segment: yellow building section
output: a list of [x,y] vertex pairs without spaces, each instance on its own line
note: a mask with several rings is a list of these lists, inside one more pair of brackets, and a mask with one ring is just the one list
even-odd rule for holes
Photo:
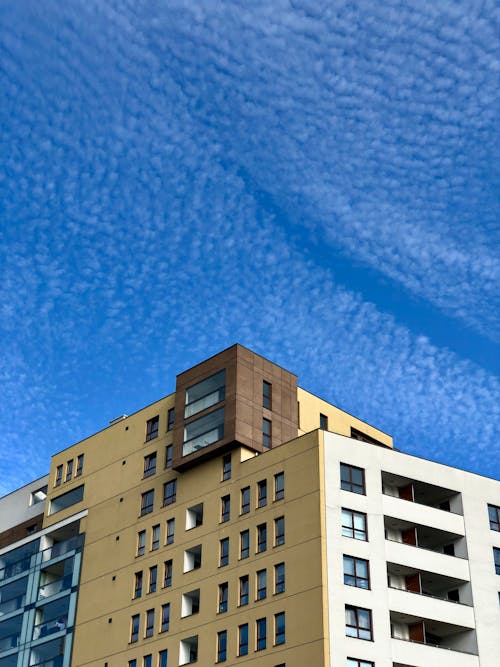
[[306,433],[320,427],[338,434],[384,445],[393,448],[393,438],[389,435],[365,422],[355,417],[298,386],[297,392],[299,415],[299,434]]

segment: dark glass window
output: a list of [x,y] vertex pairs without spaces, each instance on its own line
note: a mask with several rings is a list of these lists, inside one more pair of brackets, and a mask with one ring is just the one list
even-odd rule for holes
[[374,667],[374,663],[370,661],[363,660],[354,658],[347,658],[347,667]]
[[274,476],[275,484],[275,492],[274,499],[275,501],[283,499],[285,494],[284,483],[284,473],[280,472]]
[[272,409],[272,384],[264,380],[263,383],[263,407],[270,410]]
[[147,531],[143,530],[138,532],[137,551],[137,556],[142,556],[145,552],[146,536],[146,532]]
[[248,575],[240,576],[239,583],[239,605],[244,606],[248,604],[249,600],[249,579]]
[[490,525],[490,529],[495,531],[500,532],[500,507],[492,505],[488,505],[488,510]]
[[173,561],[170,559],[164,562],[164,581],[163,586],[166,587],[170,587],[172,584],[172,579]]
[[345,609],[346,629],[346,636],[360,638],[358,639],[373,640],[371,610],[346,605]]
[[274,544],[276,546],[282,546],[285,542],[285,519],[283,516],[275,519],[274,522],[275,537]]
[[149,513],[153,512],[154,496],[154,490],[151,489],[141,495],[141,513],[140,511],[141,516],[145,515]]
[[161,632],[165,632],[169,630],[170,616],[170,603],[166,603],[162,605],[161,630]]
[[265,523],[257,526],[257,553],[265,552],[267,548],[267,527]]
[[229,561],[229,537],[220,540],[220,567],[228,565]]
[[155,452],[144,457],[144,472],[143,476],[148,477],[156,473],[156,469],[157,453]]
[[230,495],[226,495],[221,498],[221,522],[226,522],[230,520]]
[[157,567],[156,565],[149,568],[149,588],[148,593],[152,593],[156,592],[157,586]]
[[266,618],[261,618],[256,621],[256,651],[263,650],[266,648],[267,638],[267,633]]
[[228,606],[228,582],[225,582],[219,585],[219,598],[218,609],[219,613],[227,612]]
[[222,479],[223,481],[227,480],[231,478],[231,456],[232,455],[228,454],[224,456],[223,455],[222,464]]
[[493,548],[494,557],[495,569],[496,574],[500,575],[500,548]]
[[165,468],[169,468],[172,467],[173,446],[171,445],[167,445],[165,451]]
[[284,644],[286,639],[285,634],[285,615],[284,611],[279,613],[275,614],[274,618],[275,630],[275,642],[274,640],[275,645],[279,645]]
[[257,571],[256,576],[256,599],[258,600],[265,599],[267,595],[267,574],[265,569]]
[[270,419],[263,418],[262,423],[262,443],[265,448],[270,448],[272,443],[272,423]]
[[145,637],[149,637],[153,636],[154,630],[154,624],[155,610],[151,609],[146,611],[146,622]]
[[165,649],[159,652],[159,667],[168,667],[168,651],[169,650]]
[[159,524],[152,526],[152,533],[151,550],[156,550],[159,548],[160,536],[160,526]]
[[346,555],[344,555],[343,558],[344,584],[361,588],[370,589],[369,564],[368,560]]
[[240,532],[240,559],[244,559],[249,557],[249,551],[250,533],[248,529]]
[[245,514],[250,512],[250,487],[246,487],[242,489],[241,490],[241,514]]
[[163,502],[164,506],[172,504],[176,502],[176,484],[177,480],[175,479],[169,481],[164,484],[164,497]]
[[131,617],[131,627],[130,642],[137,642],[138,640],[139,634],[140,616],[141,615],[137,614]]
[[328,417],[325,415],[320,413],[320,429],[324,430],[328,430]]
[[174,408],[172,408],[168,410],[167,423],[167,431],[170,431],[174,429],[175,412]]
[[267,480],[260,480],[257,485],[258,496],[257,501],[258,507],[266,506],[267,502]]
[[274,590],[275,594],[279,594],[285,592],[285,563],[279,563],[274,566]]
[[159,419],[158,415],[148,420],[146,424],[146,442],[158,437]]
[[238,655],[243,656],[248,654],[248,624],[244,624],[239,626],[238,637]]
[[342,507],[342,535],[348,537],[360,540],[367,541],[367,527],[366,514],[348,509]]
[[342,463],[340,464],[341,482],[341,489],[360,494],[365,494],[365,488],[364,469]]
[[77,464],[75,476],[81,476],[83,471],[84,458],[84,454],[80,454],[77,458]]
[[227,632],[228,631],[224,630],[217,633],[217,662],[222,662],[226,661],[227,657]]
[[166,543],[168,544],[172,544],[174,543],[175,535],[175,520],[176,519],[172,518],[167,520],[166,527]]
[[57,486],[61,485],[62,481],[63,473],[63,465],[58,465],[56,469],[56,474],[55,481],[54,485]]
[[144,572],[140,571],[135,573],[134,584],[134,598],[139,598],[142,596],[143,574],[143,573]]

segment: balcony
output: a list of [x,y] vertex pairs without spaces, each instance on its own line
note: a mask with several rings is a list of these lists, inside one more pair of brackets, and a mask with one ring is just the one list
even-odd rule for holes
[[422,667],[420,666],[432,667],[436,666],[443,667],[479,667],[479,658],[475,655],[458,652],[454,650],[444,650],[443,646],[441,648],[426,644],[393,638],[391,641],[391,651],[394,662],[392,667]]
[[382,471],[382,486],[384,495],[395,497],[429,507],[456,514],[463,515],[463,511],[461,495],[459,492],[410,478]]
[[387,562],[387,571],[389,588],[400,590],[404,590],[411,593],[468,606],[472,606],[472,595],[470,583],[466,580],[452,577],[434,572],[423,571],[396,563]]
[[388,595],[389,606],[395,612],[403,614],[410,614],[436,621],[444,619],[451,624],[471,629],[475,627],[474,614],[472,606],[463,605],[454,602],[404,590],[393,588],[389,588]]
[[436,553],[440,553],[465,559],[467,558],[467,551],[465,537],[459,532],[455,532],[448,529],[437,528],[398,517],[384,515],[384,524],[386,539],[390,541],[394,541],[432,551]]
[[28,577],[24,577],[15,579],[11,582],[0,588],[0,617],[23,609],[26,601],[26,593],[28,582]]
[[[422,645],[428,647],[447,650],[447,651],[460,653],[460,658],[454,656],[455,663],[462,665],[462,654],[477,656],[478,650],[475,630],[470,627],[445,621],[427,618],[413,614],[391,610],[390,614],[391,628],[391,635],[393,639]],[[434,662],[429,655],[426,660],[422,660],[422,664],[437,664],[442,665],[440,656]],[[472,608],[471,617],[473,622]]]
[[42,551],[42,562],[46,562],[61,556],[68,554],[73,551],[79,550],[83,546],[84,534],[80,534],[65,540],[57,542]]

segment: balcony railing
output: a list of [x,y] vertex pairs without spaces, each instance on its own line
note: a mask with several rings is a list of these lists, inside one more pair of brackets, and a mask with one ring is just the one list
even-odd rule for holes
[[464,560],[468,560],[468,556],[463,556],[456,554],[447,554],[439,550],[439,547],[435,548],[425,547],[418,544],[413,544],[404,542],[390,538],[386,537],[385,539],[388,541],[406,546],[412,547],[440,554],[445,556],[449,556],[454,558],[458,558]]
[[44,562],[78,549],[83,545],[84,535],[80,534],[62,542],[58,542],[49,547],[42,552],[42,562]]
[[23,595],[18,597],[10,599],[0,603],[0,616],[19,610],[24,608],[26,597]]
[[51,581],[39,587],[38,599],[45,599],[54,595],[62,591],[71,587],[71,576],[70,576]]
[[15,648],[19,645],[19,641],[20,635],[17,633],[0,639],[0,652],[6,651],[10,649]]
[[421,596],[452,603],[469,607],[474,606],[470,603],[467,603],[442,597],[436,595],[421,591],[415,591],[404,588],[400,588],[395,586],[388,586],[389,589],[410,593]]
[[63,655],[59,655],[52,658],[34,664],[29,667],[62,667],[63,663],[64,657]]
[[434,504],[423,502],[420,500],[411,499],[398,496],[399,495],[394,495],[383,490],[383,495],[392,498],[417,505],[434,509],[444,512],[448,514],[452,514],[458,516],[463,516],[463,513],[447,508],[446,509]]
[[22,559],[13,563],[9,563],[2,568],[0,568],[0,581],[4,580],[27,571],[30,569],[31,563],[31,556]]
[[33,633],[33,640],[53,634],[61,631],[66,629],[67,625],[67,618],[59,618],[57,619],[52,619],[42,623],[34,626]]
[[479,654],[473,651],[469,651],[452,647],[442,645],[425,641],[412,640],[412,639],[395,636],[392,632],[390,636],[394,639],[420,645],[430,646],[430,647],[448,650],[449,651],[453,651],[465,654],[475,656]]

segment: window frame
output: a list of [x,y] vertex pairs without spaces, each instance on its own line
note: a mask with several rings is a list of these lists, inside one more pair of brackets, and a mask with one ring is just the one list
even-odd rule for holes
[[230,493],[221,497],[220,506],[221,510],[220,515],[220,523],[224,523],[230,521],[230,512],[231,500]]
[[150,489],[141,494],[141,503],[140,516],[144,516],[148,514],[153,512],[154,506],[154,489]]
[[500,576],[500,548],[496,547],[493,547],[493,556],[495,567],[495,573]]
[[174,429],[175,417],[175,408],[169,408],[167,414],[167,432],[171,431]]
[[267,569],[256,570],[256,579],[255,600],[258,601],[263,600],[267,598]]
[[286,588],[286,569],[285,562],[281,562],[274,565],[274,594],[277,595],[285,592]]
[[168,559],[164,561],[163,582],[163,588],[167,588],[172,586],[173,570],[173,559]]
[[142,531],[138,531],[137,538],[137,554],[136,552],[137,557],[142,556],[145,554],[146,544],[146,530],[140,530]]
[[161,605],[161,615],[160,632],[168,632],[170,624],[170,602],[166,602]]
[[[285,611],[274,613],[274,646],[282,645],[286,643],[286,620]],[[280,624],[282,621],[282,629]]]
[[264,553],[267,549],[267,523],[263,523],[256,526],[257,535],[256,548],[256,553]]
[[[373,641],[373,626],[372,611],[371,609],[363,608],[352,605],[345,605],[345,619],[346,636],[349,637],[361,639],[367,641]],[[360,612],[363,612],[363,616],[366,614],[369,620],[369,624],[367,627],[361,624],[360,623]],[[354,613],[355,619],[355,624],[348,623],[348,612]],[[370,636],[363,636],[364,633]]]
[[247,559],[250,555],[250,530],[246,529],[240,532],[240,560]]
[[83,474],[84,458],[84,454],[82,453],[77,456],[77,463],[75,473],[75,477],[79,477]]
[[151,539],[151,551],[159,550],[161,533],[161,528],[160,524],[156,524],[152,526]]
[[227,454],[222,457],[222,481],[226,481],[231,479],[232,467],[232,461],[231,454]]
[[276,547],[281,546],[285,544],[285,516],[279,516],[274,519],[274,546]]
[[347,667],[375,667],[375,663],[374,662],[356,658],[348,657],[347,658]]
[[267,409],[272,411],[272,383],[266,380],[263,380],[262,387],[262,402],[263,408]]
[[176,502],[177,486],[177,478],[172,479],[164,483],[163,492],[163,506],[165,507],[175,503]]
[[[369,561],[370,560],[347,554],[343,554],[343,569],[344,585],[350,586],[366,590],[371,590],[370,573],[370,565]],[[347,558],[352,562],[353,570],[353,574],[348,573],[345,568],[346,562]],[[366,566],[366,572],[367,576],[358,575],[357,570],[362,563]],[[353,583],[349,583],[346,578],[353,580]],[[366,583],[366,585],[358,585],[360,584],[357,582]]]
[[139,640],[140,626],[140,614],[135,614],[131,616],[130,633],[130,638],[129,643],[135,643]]
[[249,575],[243,575],[239,577],[239,590],[238,603],[238,607],[247,606],[249,603]]
[[[343,507],[341,509],[341,530],[342,536],[362,541],[368,541],[368,527],[367,514],[359,511]],[[362,517],[364,526],[363,531],[355,527],[355,517]],[[344,513],[349,513],[352,521],[352,525],[348,525],[344,523]],[[364,537],[357,536],[356,533],[364,535]],[[347,534],[348,530],[352,534]]]
[[156,474],[157,460],[157,451],[151,453],[144,456],[144,465],[143,478],[146,478]]
[[249,627],[247,622],[238,626],[238,657],[248,655],[249,649]]
[[154,636],[155,614],[155,609],[154,608],[146,610],[145,615],[146,620],[145,627],[144,638],[148,638]]
[[[366,488],[365,469],[360,467],[342,462],[340,462],[340,489],[360,495],[366,495]],[[361,472],[361,483],[354,480],[353,476],[353,472]],[[343,479],[343,471],[348,472],[348,479]]]
[[148,586],[148,594],[157,592],[158,570],[157,564],[149,567]]
[[148,442],[158,437],[159,427],[159,414],[146,421],[146,431],[145,442]]
[[262,419],[262,446],[268,449],[272,448],[272,421],[264,417]]
[[222,630],[217,632],[217,647],[216,662],[219,663],[227,661],[227,630]]
[[229,585],[227,581],[219,584],[218,587],[218,614],[225,613],[228,611],[228,601]]
[[171,468],[172,467],[173,457],[173,446],[172,444],[168,444],[165,448],[165,469]]
[[[500,532],[500,507],[496,506],[497,505],[488,504],[488,515],[489,519],[490,529],[497,532]],[[494,517],[491,515],[494,514]]]
[[166,530],[165,541],[166,545],[174,544],[175,538],[175,518],[169,518],[166,522]]
[[229,563],[229,537],[224,537],[219,540],[219,567],[226,567]]
[[[251,494],[250,490],[250,486],[246,486],[241,489],[240,494],[240,515],[248,514],[250,511]],[[246,497],[248,494],[248,500]]]
[[267,646],[267,621],[266,617],[255,620],[256,634],[256,651],[265,650]]
[[257,481],[257,508],[261,508],[267,506],[267,479]]
[[285,494],[285,480],[284,471],[274,474],[274,501],[284,500]]
[[134,577],[133,599],[138,599],[142,597],[143,581],[143,570],[135,572]]

